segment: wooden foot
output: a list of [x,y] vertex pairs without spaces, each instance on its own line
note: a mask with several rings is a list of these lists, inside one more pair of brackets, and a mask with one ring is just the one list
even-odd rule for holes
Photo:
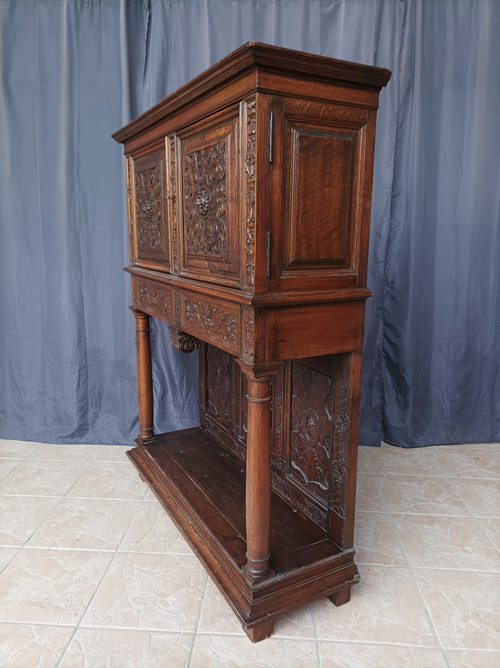
[[350,601],[351,593],[351,586],[349,585],[330,595],[328,597],[333,604],[338,607],[347,603]]
[[250,628],[243,626],[243,628],[250,639],[253,643],[259,642],[271,636],[274,630],[274,619],[270,620],[266,620],[255,625]]

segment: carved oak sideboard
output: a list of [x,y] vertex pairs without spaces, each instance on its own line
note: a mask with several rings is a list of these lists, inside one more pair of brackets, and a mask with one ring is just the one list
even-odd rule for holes
[[[366,285],[366,274],[376,113],[380,90],[391,77],[387,70],[249,42],[113,135],[124,146],[127,168],[133,311],[136,318],[140,433],[130,457],[201,560],[254,642],[271,635],[276,617],[319,597],[328,596],[336,606],[347,602],[359,575],[354,561],[353,536],[364,302],[371,294]],[[200,427],[166,434],[154,434],[149,321],[151,316],[169,323],[174,346],[185,353],[200,348]]]

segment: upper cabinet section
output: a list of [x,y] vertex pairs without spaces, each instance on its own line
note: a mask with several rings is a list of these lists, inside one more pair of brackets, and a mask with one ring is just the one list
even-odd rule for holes
[[322,299],[333,299],[334,291],[357,290],[357,297],[368,296],[365,288],[376,114],[380,89],[389,81],[389,71],[260,44],[246,44],[113,135],[124,147],[128,163],[131,272],[162,271],[163,280],[243,301],[286,303],[322,292]]
[[239,106],[224,114],[213,117],[179,132],[176,139],[177,153],[178,190],[176,196],[177,204],[180,259],[179,274],[186,277],[238,286],[240,281],[239,254],[239,172],[238,167],[239,145]]

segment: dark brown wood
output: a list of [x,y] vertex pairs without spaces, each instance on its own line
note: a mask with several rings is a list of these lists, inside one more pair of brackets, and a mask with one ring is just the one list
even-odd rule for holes
[[[346,603],[359,576],[354,561],[353,541],[364,302],[371,294],[366,285],[370,208],[376,113],[380,89],[389,81],[389,71],[249,42],[113,135],[123,143],[127,160],[129,226],[133,309],[137,319],[140,435],[130,457],[206,567],[254,643],[271,635],[276,617],[317,598],[327,596],[337,605]],[[173,346],[185,353],[200,347],[200,428],[154,436],[149,326],[150,315],[170,324]]]
[[247,415],[247,452],[246,475],[246,522],[247,560],[245,568],[247,574],[253,579],[265,576],[269,570],[269,534],[271,487],[270,452],[270,420],[271,380],[270,376],[255,376],[252,368],[244,366],[247,383],[247,398],[248,402]]
[[154,434],[152,375],[151,353],[150,342],[150,319],[148,315],[136,309],[133,309],[136,320],[137,352],[138,403],[139,420],[140,430],[139,439],[144,442],[152,438]]

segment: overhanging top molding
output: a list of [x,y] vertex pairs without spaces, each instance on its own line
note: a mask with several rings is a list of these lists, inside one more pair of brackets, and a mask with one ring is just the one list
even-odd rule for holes
[[259,72],[277,72],[295,77],[310,78],[352,87],[362,86],[380,90],[390,80],[391,72],[386,69],[311,54],[255,42],[248,42],[199,75],[112,135],[117,142],[122,143],[130,139],[143,130],[182,108],[208,92],[250,73],[254,72],[253,90],[259,90]]

